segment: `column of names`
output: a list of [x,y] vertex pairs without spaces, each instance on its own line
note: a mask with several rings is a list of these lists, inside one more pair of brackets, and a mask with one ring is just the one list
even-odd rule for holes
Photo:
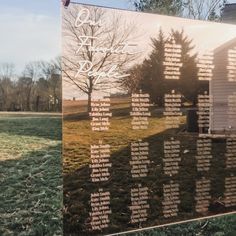
[[204,171],[208,171],[210,170],[212,155],[212,143],[211,139],[203,138],[201,138],[197,140],[197,153],[196,157],[197,161],[197,169],[199,172]]
[[148,165],[150,164],[149,155],[149,143],[147,142],[142,142],[142,140],[141,140],[138,142],[131,143],[131,162],[130,160],[132,178],[135,178],[146,177],[148,173]]
[[236,115],[236,93],[233,94],[228,96],[228,126],[229,130],[232,129],[236,130],[236,127],[233,127],[232,123],[233,124],[235,123]]
[[163,207],[163,214],[165,218],[167,218],[174,217],[178,215],[180,201],[179,188],[179,184],[171,180],[169,184],[164,184],[163,187],[163,196],[164,198],[162,203]]
[[235,82],[236,80],[236,47],[235,47],[232,49],[228,50],[228,64],[227,68],[228,72],[228,81],[233,82]]
[[91,194],[91,209],[92,209],[90,213],[91,223],[90,221],[91,226],[91,230],[101,230],[109,227],[110,220],[109,218],[112,212],[111,213],[110,204],[110,192],[106,192],[102,189],[99,189],[99,191]]
[[236,176],[233,175],[229,177],[226,177],[225,182],[225,195],[224,193],[225,199],[225,203],[226,207],[231,207],[236,206]]
[[204,129],[207,129],[208,131],[210,124],[210,117],[211,101],[212,101],[210,97],[211,96],[206,93],[203,95],[198,95],[198,121],[199,131],[202,132],[203,132]]
[[172,139],[168,141],[164,141],[164,156],[163,160],[164,168],[163,166],[164,172],[164,174],[172,176],[173,175],[178,174],[179,168],[179,164],[181,160],[180,153],[180,141],[176,140],[173,137]]
[[197,180],[196,185],[196,197],[195,195],[196,204],[195,208],[197,213],[201,213],[200,214],[208,212],[208,208],[210,203],[211,196],[210,195],[211,184],[210,180],[209,180],[204,177],[203,177],[199,180]]
[[133,130],[142,130],[147,129],[149,124],[148,117],[152,116],[151,115],[151,112],[149,111],[150,107],[150,98],[149,94],[139,93],[135,93],[137,94],[132,94],[132,105],[132,110],[130,113],[132,120],[131,124]]
[[91,173],[91,178],[92,182],[97,182],[108,181],[110,176],[110,170],[112,166],[111,162],[110,161],[110,145],[106,144],[102,144],[102,141],[99,141],[101,142],[97,145],[91,145],[90,151],[91,153],[91,160],[90,169],[92,170]]
[[131,224],[140,223],[147,221],[148,215],[148,210],[150,207],[148,203],[148,187],[142,187],[142,185],[140,183],[137,188],[132,188],[131,191],[131,206],[129,207],[131,211]]
[[170,129],[173,128],[179,128],[180,122],[181,122],[180,119],[182,115],[181,108],[182,96],[179,94],[175,93],[173,90],[171,94],[166,94],[165,97],[165,112],[164,110],[165,122],[166,128]]
[[236,168],[236,138],[228,138],[226,141],[226,167],[227,169]]
[[213,75],[214,63],[213,65],[214,56],[213,52],[208,52],[199,56],[197,65],[198,69],[198,79],[201,80],[208,81],[212,80]]
[[110,124],[110,118],[112,117],[112,113],[110,111],[110,98],[106,98],[102,99],[97,99],[99,100],[94,99],[92,100],[91,105],[91,111],[89,114],[92,120],[91,121],[91,125],[92,131],[105,131],[109,130]]
[[175,43],[175,40],[171,40],[171,42],[170,43],[166,43],[164,47],[165,47],[165,55],[164,53],[165,59],[163,65],[165,66],[164,73],[165,79],[178,80],[180,79],[181,72],[180,70],[183,65],[182,61],[181,63],[182,51],[182,46],[178,44]]

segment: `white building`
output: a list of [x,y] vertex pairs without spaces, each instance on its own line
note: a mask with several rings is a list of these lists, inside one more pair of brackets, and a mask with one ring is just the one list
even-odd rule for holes
[[226,134],[231,133],[236,134],[236,38],[235,38],[214,50],[214,63],[215,67],[213,71],[213,78],[210,82],[210,95],[212,98],[212,104],[210,120],[210,132],[213,134]]
[[[210,94],[213,99],[210,121],[210,132],[213,134],[224,134],[231,133],[236,134],[236,111],[236,107],[232,107],[233,103],[236,105],[236,99],[234,103],[232,99],[235,94],[236,96],[236,77],[231,79],[235,81],[229,81],[228,75],[229,71],[227,68],[229,63],[228,55],[230,50],[236,48],[236,38],[214,50],[214,60],[215,68],[213,74],[213,79],[210,83]],[[222,22],[225,23],[236,24],[236,4],[226,4],[222,16]],[[229,102],[230,99],[232,102]]]

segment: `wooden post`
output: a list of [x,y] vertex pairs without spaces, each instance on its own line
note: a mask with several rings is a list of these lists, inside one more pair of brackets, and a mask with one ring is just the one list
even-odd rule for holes
[[70,0],[62,0],[63,5],[66,7],[68,7],[70,3]]

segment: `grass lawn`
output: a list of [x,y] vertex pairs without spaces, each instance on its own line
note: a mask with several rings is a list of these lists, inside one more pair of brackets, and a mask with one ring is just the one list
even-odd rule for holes
[[[113,106],[113,115],[110,130],[106,132],[92,132],[90,126],[90,122],[86,117],[82,108],[76,105],[64,108],[67,113],[65,117],[63,128],[64,140],[63,139],[64,149],[63,165],[64,183],[64,231],[65,235],[101,235],[110,233],[136,229],[140,227],[146,227],[168,223],[169,221],[163,218],[161,210],[161,203],[163,198],[162,187],[163,183],[169,181],[169,177],[162,174],[163,141],[175,135],[181,142],[181,155],[182,159],[178,176],[173,177],[174,180],[180,181],[181,203],[179,209],[179,216],[171,221],[187,220],[205,216],[194,213],[195,209],[195,182],[200,176],[196,168],[196,159],[195,159],[197,135],[184,132],[181,129],[173,132],[173,130],[165,130],[164,119],[160,114],[160,110],[154,108],[152,111],[152,116],[149,120],[149,129],[141,131],[133,131],[131,128],[131,120],[129,116],[129,108],[125,106],[121,107]],[[207,236],[212,235],[216,236],[231,235],[236,235],[236,215],[216,218],[206,221],[196,221],[192,223],[182,224],[130,235],[173,236],[177,235],[181,236],[202,235]],[[88,224],[90,204],[89,206],[90,193],[95,192],[98,186],[111,192],[111,207],[112,211],[110,228],[103,232],[89,233],[86,228]],[[90,162],[90,145],[98,143],[101,138],[106,143],[111,145],[111,157],[112,167],[110,180],[106,183],[95,184],[90,181],[90,170],[88,166]],[[149,187],[150,191],[150,209],[148,222],[141,225],[133,225],[129,224],[130,214],[128,207],[130,204],[130,190],[137,182]],[[147,178],[137,180],[131,179],[129,162],[130,158],[130,148],[129,143],[140,140],[140,139],[149,142],[149,157],[152,164],[149,168],[149,174]],[[213,147],[214,151],[211,166],[211,170],[206,174],[212,181],[212,186],[211,193],[214,198],[220,198],[224,192],[224,179],[227,174],[225,170],[225,143],[214,142]],[[213,209],[207,214],[215,214],[218,209]],[[185,124],[185,117],[182,117],[182,123]],[[71,115],[69,111],[70,107],[72,110]],[[77,113],[81,110],[81,114]]]
[[28,235],[62,235],[62,180],[61,175],[62,171],[61,164],[61,116],[22,115],[6,115],[0,114],[0,183],[1,187],[0,200],[0,235],[15,235],[19,236]]

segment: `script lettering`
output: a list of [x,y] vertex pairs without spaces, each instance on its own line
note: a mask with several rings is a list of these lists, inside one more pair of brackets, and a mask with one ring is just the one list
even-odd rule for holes
[[85,24],[89,24],[91,26],[96,26],[101,27],[102,25],[102,21],[100,20],[97,22],[90,19],[91,15],[89,10],[85,8],[82,9],[82,10],[78,12],[77,17],[75,23],[75,27],[77,27],[77,28]]

